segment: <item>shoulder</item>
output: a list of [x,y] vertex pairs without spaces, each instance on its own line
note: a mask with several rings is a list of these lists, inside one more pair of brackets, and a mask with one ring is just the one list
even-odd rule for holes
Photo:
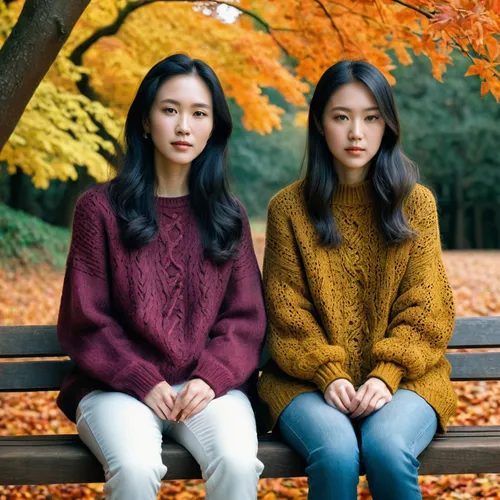
[[73,235],[78,234],[86,234],[91,233],[94,238],[101,234],[110,230],[115,231],[117,224],[117,220],[108,197],[108,183],[96,185],[84,192],[78,199],[75,206],[73,218],[72,231]]
[[303,187],[304,181],[300,180],[289,185],[281,190],[272,197],[269,203],[269,215],[271,216],[281,214],[281,215],[290,214],[297,210],[302,210],[304,206],[304,194]]
[[417,183],[413,190],[408,197],[405,204],[405,208],[406,214],[409,219],[417,220],[437,212],[436,198],[432,191],[427,187]]
[[94,219],[108,216],[112,214],[112,211],[107,192],[108,192],[108,183],[99,184],[85,191],[78,199],[75,206],[75,219],[80,218],[89,218]]

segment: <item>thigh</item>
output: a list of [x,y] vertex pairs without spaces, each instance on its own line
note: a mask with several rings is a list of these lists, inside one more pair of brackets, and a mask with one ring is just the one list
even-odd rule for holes
[[148,463],[152,464],[161,461],[162,433],[164,422],[156,416],[148,406],[134,398],[123,393],[114,392],[95,391],[83,398],[78,407],[77,416],[77,429],[81,439],[95,455],[104,467],[106,474],[114,467],[128,461]]
[[396,443],[408,450],[416,457],[425,449],[432,439],[437,429],[437,417],[433,408],[420,396],[412,391],[404,389],[398,389],[390,402],[385,405],[379,410],[373,413],[361,422],[361,432],[362,442],[373,440]]
[[358,450],[358,443],[355,429],[349,417],[326,403],[321,393],[316,392],[302,394],[294,398],[285,409],[279,419],[279,429],[284,440],[289,444],[306,459],[315,450],[323,448],[338,450],[339,454],[356,457]]
[[173,423],[166,431],[167,435],[181,444],[190,452],[200,465],[203,472],[215,458],[222,456],[234,456],[235,461],[245,457],[256,457],[258,449],[258,442],[254,414],[250,402],[245,394],[237,390],[231,390],[225,395],[211,401],[204,410],[180,423]]

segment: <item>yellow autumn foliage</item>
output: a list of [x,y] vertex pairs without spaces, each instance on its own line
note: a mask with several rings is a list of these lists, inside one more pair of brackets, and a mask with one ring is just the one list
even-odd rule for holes
[[9,173],[14,173],[17,165],[26,174],[32,177],[33,184],[40,188],[47,188],[51,179],[65,181],[78,178],[75,166],[86,167],[89,174],[98,181],[107,180],[109,173],[109,165],[99,152],[100,148],[113,153],[113,145],[99,136],[97,122],[103,125],[108,133],[117,139],[121,131],[119,123],[114,117],[111,111],[98,102],[92,101],[81,95],[59,90],[50,81],[43,81],[34,95],[14,132],[2,152],[1,158],[7,161]]

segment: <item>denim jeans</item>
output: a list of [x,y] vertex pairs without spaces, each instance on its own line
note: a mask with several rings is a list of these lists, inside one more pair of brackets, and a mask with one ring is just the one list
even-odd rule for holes
[[431,441],[437,429],[437,417],[432,407],[422,398],[410,390],[398,389],[390,403],[363,419],[352,420],[338,410],[326,404],[321,392],[305,393],[295,397],[285,409],[279,419],[279,429],[284,440],[300,454],[307,462],[306,472],[309,479],[309,500],[357,500],[357,486],[359,479],[361,459],[365,469],[373,500],[422,500],[418,481],[419,455]]
[[[106,481],[104,492],[107,500],[155,500],[163,478],[168,469],[161,461],[162,435],[166,435],[184,446],[200,464],[205,484],[207,500],[255,500],[257,496],[257,484],[264,465],[257,459],[257,436],[254,416],[248,397],[239,390],[231,390],[225,395],[211,401],[204,410],[180,423],[162,420],[145,404],[130,396],[119,392],[94,391],[82,399],[77,410],[77,429],[82,440],[103,465]],[[183,385],[178,385],[173,388],[178,392]]]

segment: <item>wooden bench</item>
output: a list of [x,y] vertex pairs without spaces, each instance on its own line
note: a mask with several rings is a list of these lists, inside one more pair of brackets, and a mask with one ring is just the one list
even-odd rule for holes
[[[26,436],[0,437],[0,484],[49,484],[103,482],[104,478],[101,466],[76,435],[55,435],[51,436]],[[0,359],[0,388],[2,392],[19,392],[57,390],[65,373],[71,368],[72,362],[67,360],[57,340],[54,326],[0,326]],[[422,474],[500,473],[500,426],[483,427],[451,427],[446,435],[438,435],[420,457]],[[500,380],[500,352],[452,352],[460,348],[480,349],[485,348],[500,348],[500,317],[462,318],[457,320],[448,358],[452,365],[452,381]],[[267,435],[259,437],[259,457],[265,464],[263,477],[295,477],[304,475],[304,461],[288,447],[273,437]],[[183,447],[170,441],[165,441],[163,445],[163,461],[169,466],[165,479],[189,479],[200,478],[199,466]],[[42,361],[21,360],[13,358],[53,358]]]

